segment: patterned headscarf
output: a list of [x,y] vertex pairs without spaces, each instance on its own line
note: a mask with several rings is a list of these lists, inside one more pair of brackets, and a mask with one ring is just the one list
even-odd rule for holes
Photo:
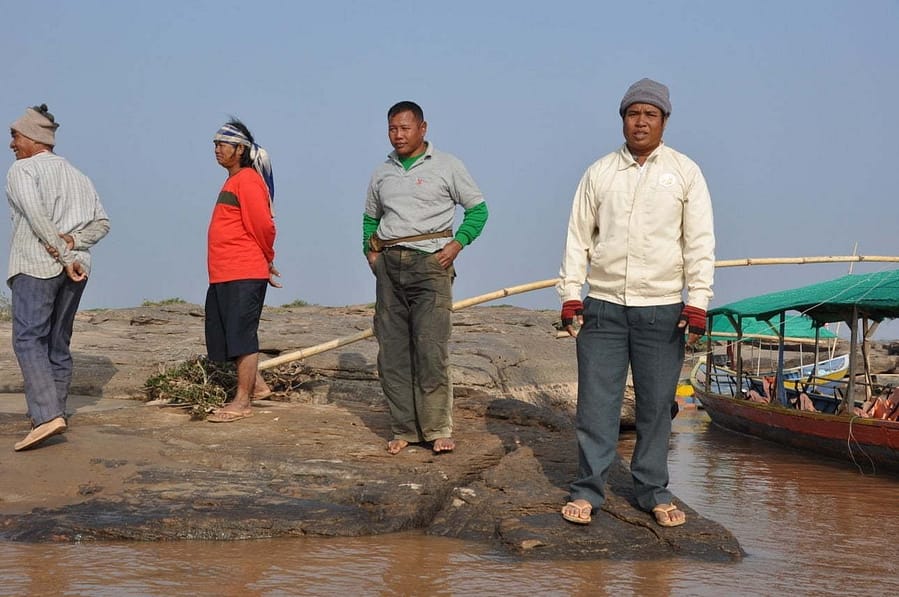
[[251,164],[256,171],[261,175],[267,186],[269,191],[270,199],[274,201],[274,182],[272,168],[270,158],[266,150],[257,144],[250,141],[243,132],[236,127],[230,124],[224,124],[217,132],[214,137],[214,142],[223,142],[235,145],[242,145],[249,148]]

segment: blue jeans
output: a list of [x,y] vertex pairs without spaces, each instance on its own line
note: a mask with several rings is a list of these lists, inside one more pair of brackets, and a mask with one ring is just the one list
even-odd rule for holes
[[631,465],[636,500],[641,508],[648,511],[658,504],[671,502],[672,496],[667,488],[669,480],[667,460],[671,421],[671,408],[684,357],[684,331],[677,327],[683,304],[642,307],[628,307],[588,297],[584,302],[584,324],[577,337],[578,389],[576,423],[579,457],[579,477],[570,487],[571,499],[585,499],[598,509],[605,501],[605,485],[609,469],[616,456],[621,410],[629,363],[631,368],[636,400],[636,442]]
[[74,320],[87,281],[72,282],[64,272],[50,279],[37,278],[24,274],[17,274],[9,281],[12,293],[13,346],[24,380],[24,387],[28,413],[33,425],[37,426],[61,416],[65,416],[66,401],[72,376],[72,357],[69,349]]

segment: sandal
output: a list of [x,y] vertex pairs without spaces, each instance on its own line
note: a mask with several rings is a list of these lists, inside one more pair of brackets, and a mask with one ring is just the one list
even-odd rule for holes
[[683,525],[686,521],[686,516],[678,520],[672,519],[674,518],[670,515],[675,512],[683,512],[678,509],[676,505],[673,502],[669,504],[659,504],[652,509],[652,514],[654,515],[656,523],[664,527],[673,527]]
[[[564,519],[572,523],[585,525],[590,523],[592,520],[592,510],[593,508],[591,504],[581,506],[572,501],[568,501],[560,513]],[[576,510],[576,514],[572,514],[565,511],[571,509]]]
[[228,423],[251,417],[253,413],[249,412],[240,412],[220,410],[207,416],[206,421],[213,423]]

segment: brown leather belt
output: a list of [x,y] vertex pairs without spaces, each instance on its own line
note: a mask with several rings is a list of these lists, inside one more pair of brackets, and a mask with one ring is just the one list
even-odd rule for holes
[[452,237],[452,230],[448,229],[443,231],[402,237],[386,240],[378,238],[376,234],[372,234],[369,238],[369,246],[373,252],[381,252],[386,248],[397,244],[442,238],[447,238]]

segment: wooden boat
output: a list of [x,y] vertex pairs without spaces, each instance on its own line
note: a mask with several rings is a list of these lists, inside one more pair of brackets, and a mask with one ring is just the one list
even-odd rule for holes
[[[705,360],[695,367],[691,376],[694,392],[715,424],[726,429],[759,437],[793,447],[851,461],[865,472],[888,470],[899,473],[899,422],[858,416],[854,412],[861,399],[877,391],[876,386],[856,381],[858,346],[867,355],[867,340],[882,319],[899,317],[899,270],[853,275],[814,285],[743,300],[710,310],[709,317],[723,316],[729,318],[738,335],[736,363],[741,363],[739,352],[743,317],[771,321],[774,328],[781,330],[776,380],[771,403],[749,401],[745,396],[757,380],[740,369],[735,370],[705,365],[712,362],[711,344]],[[850,325],[850,350],[847,356],[849,374],[844,381],[816,375],[807,376],[791,388],[784,378],[787,371],[783,365],[783,332],[788,312],[796,311],[810,317],[819,325],[842,320]],[[803,391],[810,398],[817,412],[797,409],[790,402]]]
[[788,368],[783,369],[783,378],[785,382],[794,382],[793,385],[804,380],[820,379],[831,380],[837,380],[841,379],[847,375],[849,368],[849,353],[815,363]]
[[[794,402],[799,393],[807,393],[819,412],[835,413],[841,402],[845,383],[839,383],[845,376],[848,371],[849,354],[834,358],[819,362],[821,368],[813,369],[814,364],[784,369],[783,384],[788,404]],[[715,393],[740,398],[752,388],[762,395],[766,392],[764,379],[775,380],[778,372],[754,373],[744,373],[742,383],[737,383],[737,371],[729,367],[712,364],[710,378],[705,358],[701,358],[692,370],[690,380],[692,391],[709,379],[709,389]]]
[[[830,359],[783,369],[782,378],[787,389],[792,390],[801,389],[806,385],[824,385],[829,381],[834,381],[842,379],[849,373],[849,354],[847,353]],[[734,369],[719,365],[713,365],[713,374],[716,379],[735,379],[737,373]],[[747,378],[756,380],[766,377],[773,377],[777,375],[776,370],[745,374]],[[697,364],[701,374],[705,376],[705,359],[701,359]]]

